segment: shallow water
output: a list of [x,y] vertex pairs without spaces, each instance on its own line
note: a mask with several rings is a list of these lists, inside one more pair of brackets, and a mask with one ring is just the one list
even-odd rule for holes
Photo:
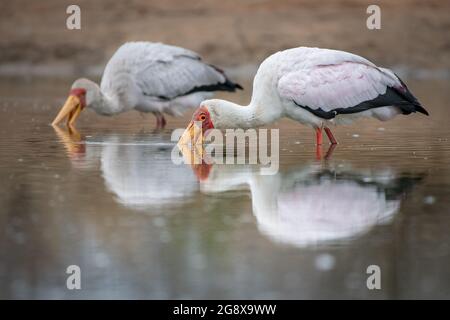
[[[430,112],[431,118],[420,115],[403,116],[386,123],[364,120],[351,126],[336,128],[335,134],[340,143],[327,160],[316,160],[313,131],[286,119],[273,125],[280,128],[280,172],[273,176],[262,176],[257,165],[216,165],[204,169],[201,182],[197,177],[199,171],[185,165],[175,166],[170,159],[172,129],[186,126],[188,115],[183,119],[169,119],[168,129],[158,133],[153,132],[155,118],[132,112],[112,118],[103,118],[88,110],[80,116],[77,133],[53,129],[49,124],[64,100],[70,80],[50,82],[31,79],[25,82],[8,80],[0,81],[0,257],[0,298],[324,298],[450,298],[450,168],[449,119],[450,83],[443,81],[408,81],[409,85]],[[82,268],[82,289],[70,291],[66,287],[66,267],[74,264]],[[366,269],[370,264],[381,267],[381,290],[368,290]],[[242,103],[247,102],[250,91],[236,95],[222,95]]]

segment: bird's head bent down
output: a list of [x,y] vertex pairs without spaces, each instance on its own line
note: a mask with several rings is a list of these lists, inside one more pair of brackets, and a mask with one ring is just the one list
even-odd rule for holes
[[51,125],[57,125],[61,122],[67,117],[67,125],[72,126],[75,122],[79,116],[81,112],[85,107],[89,107],[96,98],[99,91],[98,85],[94,82],[90,80],[84,78],[80,78],[75,81],[72,85],[70,90],[69,95],[66,101],[53,121]]
[[208,135],[208,130],[213,129],[232,129],[239,128],[246,129],[259,126],[263,123],[256,121],[259,120],[255,117],[253,108],[249,106],[242,106],[229,101],[217,99],[204,100],[198,109],[194,113],[191,121],[179,141],[178,145],[193,144],[199,144],[203,143],[203,138]]
[[178,143],[180,145],[186,145],[190,143],[193,145],[202,144],[204,138],[207,134],[209,129],[215,129],[214,123],[214,119],[215,111],[213,107],[207,103],[212,100],[208,100],[201,103],[200,107],[194,112],[191,120],[189,124],[180,139]]

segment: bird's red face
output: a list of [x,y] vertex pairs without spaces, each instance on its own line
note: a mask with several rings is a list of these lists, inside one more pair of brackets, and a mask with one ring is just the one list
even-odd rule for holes
[[82,88],[73,88],[70,92],[68,97],[65,103],[53,121],[51,125],[56,125],[60,123],[63,119],[67,117],[67,124],[71,126],[73,125],[86,105],[86,89]]
[[194,113],[191,121],[183,134],[180,139],[178,143],[182,145],[189,144],[189,141],[193,145],[198,144],[202,144],[204,138],[207,134],[209,130],[214,128],[214,127],[208,108],[205,106],[200,106]]

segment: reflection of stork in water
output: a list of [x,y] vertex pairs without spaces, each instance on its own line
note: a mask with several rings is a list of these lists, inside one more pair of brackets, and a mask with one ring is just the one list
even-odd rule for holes
[[171,160],[171,152],[174,144],[160,135],[147,135],[143,138],[138,136],[110,135],[97,137],[84,141],[79,133],[73,130],[68,132],[54,127],[61,141],[65,146],[73,165],[78,168],[89,168],[97,164],[100,160],[100,166],[105,183],[108,189],[115,194],[118,202],[128,207],[140,209],[174,206],[190,199],[191,195],[198,190],[198,183],[194,174],[189,167],[182,165],[175,165]]
[[253,211],[261,232],[274,240],[298,246],[304,246],[326,242],[348,239],[364,234],[376,225],[390,222],[399,209],[400,205],[399,195],[422,179],[420,175],[400,175],[389,169],[384,171],[356,170],[349,168],[340,168],[336,170],[324,168],[319,164],[308,164],[274,175],[261,175],[258,167],[242,165],[193,165],[194,172],[186,166],[173,164],[170,157],[173,144],[165,142],[156,136],[147,136],[142,140],[137,137],[111,135],[106,137],[85,142],[85,149],[73,147],[81,142],[72,141],[73,145],[68,143],[70,135],[62,139],[68,151],[73,150],[77,151],[76,164],[81,161],[80,149],[85,151],[87,161],[101,160],[101,168],[106,185],[117,197],[118,202],[133,208],[154,208],[160,206],[166,207],[186,202],[195,195],[199,187],[195,173],[200,181],[200,191],[210,195],[231,190],[249,189],[252,197]]
[[202,177],[200,188],[202,192],[211,195],[215,193],[246,188],[250,189],[252,201],[253,213],[257,220],[259,230],[273,240],[301,247],[311,245],[354,238],[368,232],[376,225],[387,223],[391,221],[400,208],[400,194],[420,180],[421,176],[400,176],[391,171],[364,172],[360,170],[336,170],[324,169],[317,165],[307,165],[274,175],[261,175],[257,168],[248,166],[221,166],[213,166],[208,177]]

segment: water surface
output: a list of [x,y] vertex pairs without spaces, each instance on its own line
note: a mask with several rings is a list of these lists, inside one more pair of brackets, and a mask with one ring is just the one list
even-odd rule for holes
[[[1,80],[0,88],[0,298],[224,298],[450,298],[450,170],[449,120],[450,83],[443,81],[408,81],[409,85],[430,112],[430,118],[421,115],[401,116],[387,123],[363,119],[355,125],[334,129],[340,143],[327,160],[316,160],[313,131],[290,120],[283,120],[271,126],[280,128],[280,171],[276,176],[262,176],[257,165],[214,165],[201,172],[185,165],[174,165],[169,158],[173,146],[169,136],[173,129],[186,126],[189,115],[182,119],[169,118],[169,127],[162,132],[153,132],[155,118],[132,112],[112,118],[101,117],[90,111],[82,112],[76,133],[54,129],[49,125],[63,101],[71,81],[49,81],[30,79],[26,81]],[[66,268],[74,263],[82,269],[82,290],[66,290]],[[377,264],[382,270],[382,290],[367,290],[366,267]],[[220,95],[242,103],[248,102],[250,90],[237,95]]]

